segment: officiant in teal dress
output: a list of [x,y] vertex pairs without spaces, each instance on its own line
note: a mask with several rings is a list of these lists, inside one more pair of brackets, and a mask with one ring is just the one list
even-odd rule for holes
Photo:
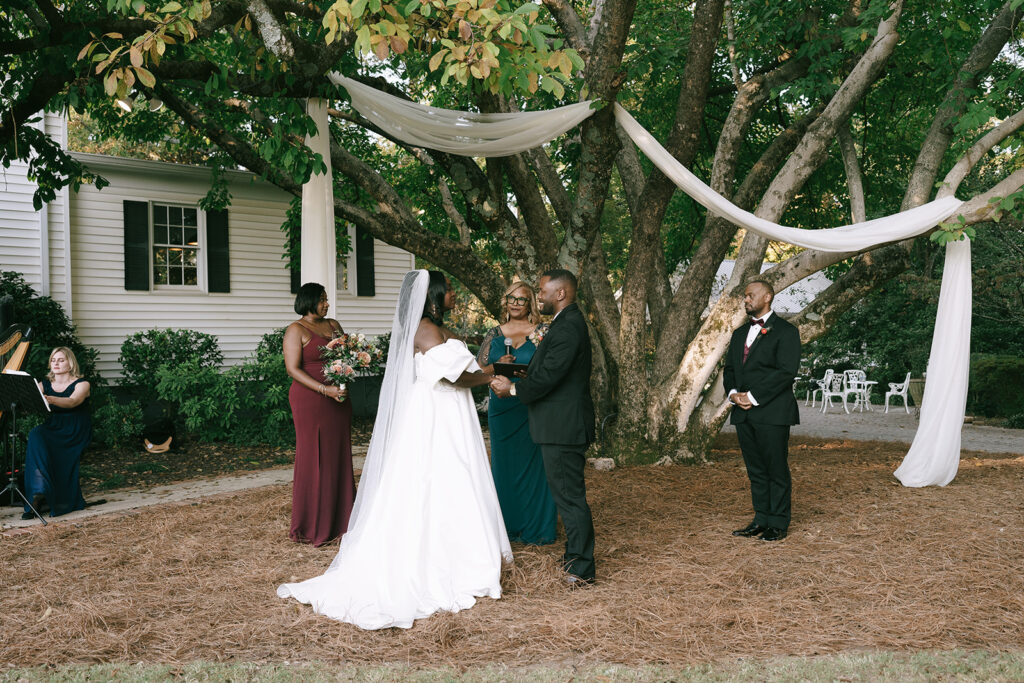
[[[540,448],[531,440],[526,406],[515,398],[499,398],[492,391],[489,396],[488,417],[491,451],[491,470],[508,536],[513,542],[540,545],[556,541],[557,510],[548,485]],[[524,283],[515,281],[507,290],[503,302],[503,323],[489,330],[481,344],[478,360],[485,372],[491,372],[494,362],[529,364],[546,327],[539,325],[540,316],[533,289]]]

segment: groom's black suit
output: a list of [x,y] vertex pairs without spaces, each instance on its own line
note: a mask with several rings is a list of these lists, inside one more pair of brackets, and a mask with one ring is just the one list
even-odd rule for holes
[[754,524],[784,530],[788,529],[791,512],[791,481],[788,463],[788,445],[790,426],[799,423],[798,405],[792,389],[800,364],[800,340],[797,328],[773,313],[755,338],[744,362],[744,349],[751,323],[743,325],[733,333],[726,360],[723,379],[726,391],[748,392],[759,404],[747,410],[734,406],[731,415],[731,423],[735,426],[751,485],[752,500],[755,513]]
[[584,479],[585,451],[594,438],[594,410],[590,393],[591,347],[586,323],[577,305],[573,303],[565,307],[553,320],[529,366],[526,377],[515,385],[516,396],[528,409],[531,438],[541,447],[549,487],[566,530],[567,540],[563,560],[566,571],[584,579],[593,579],[595,575],[594,550],[594,532],[590,508],[587,503]]

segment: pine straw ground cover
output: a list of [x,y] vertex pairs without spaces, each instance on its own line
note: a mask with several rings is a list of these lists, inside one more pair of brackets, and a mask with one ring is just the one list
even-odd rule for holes
[[685,665],[747,657],[945,649],[1018,650],[1024,643],[1024,543],[1021,537],[1024,455],[966,454],[958,478],[947,488],[905,489],[890,476],[906,449],[900,445],[796,438],[792,450],[795,515],[790,537],[778,544],[730,537],[729,531],[750,520],[748,485],[741,460],[730,438],[722,437],[715,464],[587,471],[598,542],[599,584],[587,590],[569,593],[558,584],[555,560],[560,546],[514,547],[515,563],[503,578],[505,595],[458,614],[437,615],[408,629],[367,632],[317,616],[307,607],[274,595],[279,582],[320,574],[332,559],[336,545],[317,549],[288,542],[289,487],[264,488],[185,505],[156,507],[130,516],[97,518],[0,539],[0,661],[25,666],[107,662],[150,663],[311,661],[463,668],[495,665],[587,666],[598,663]]

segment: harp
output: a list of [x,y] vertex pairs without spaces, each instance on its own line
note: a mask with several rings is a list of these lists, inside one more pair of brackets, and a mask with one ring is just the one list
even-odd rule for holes
[[[20,370],[27,357],[31,341],[31,327],[24,325],[15,324],[11,326],[0,335],[0,360],[10,354],[3,368],[4,371],[13,370]],[[4,411],[0,410],[1,419]]]

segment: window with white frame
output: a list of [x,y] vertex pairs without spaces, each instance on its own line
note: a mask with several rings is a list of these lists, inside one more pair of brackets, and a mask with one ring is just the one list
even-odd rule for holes
[[152,208],[152,250],[153,286],[185,286],[198,287],[200,283],[200,214],[197,208],[153,203]]
[[208,293],[230,293],[230,263],[229,218],[227,210],[201,210],[194,206],[133,200],[123,200],[124,229],[124,281],[126,291],[148,291],[158,289],[192,290]]

